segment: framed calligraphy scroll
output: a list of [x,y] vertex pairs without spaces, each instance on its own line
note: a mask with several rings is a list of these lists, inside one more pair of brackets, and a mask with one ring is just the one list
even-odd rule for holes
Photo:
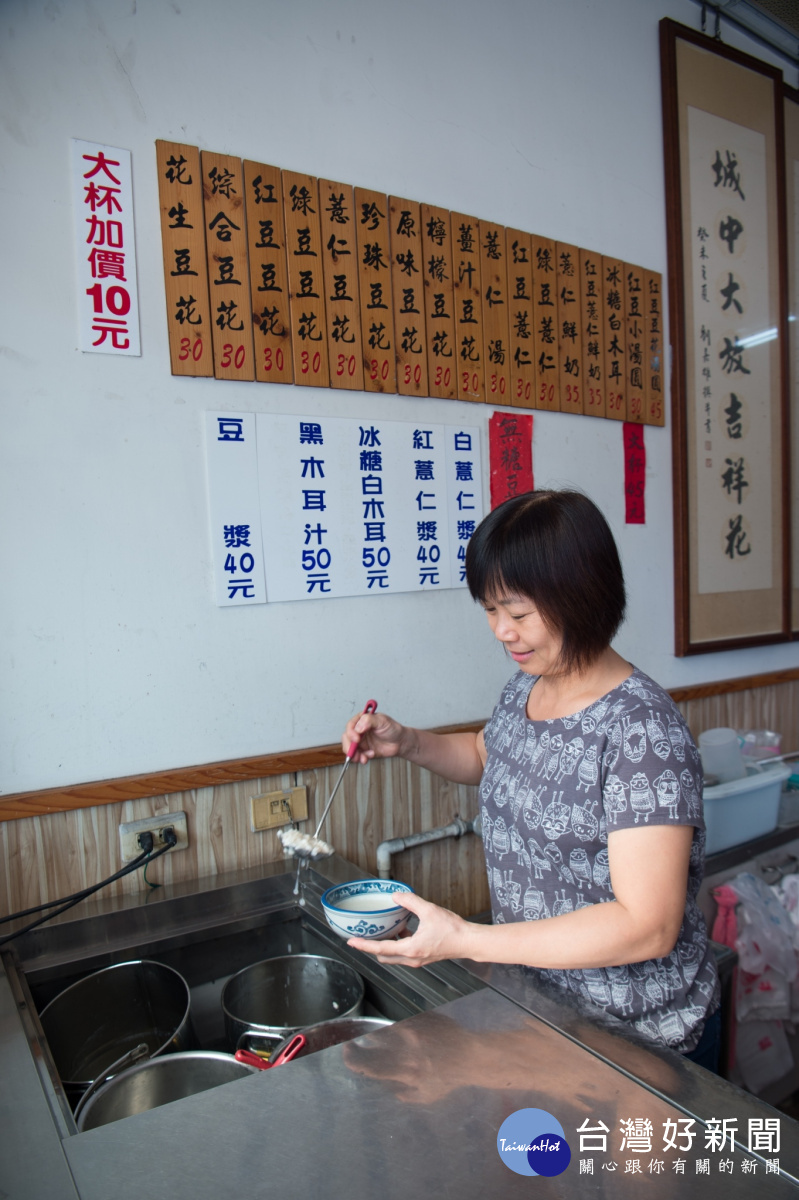
[[673,469],[674,473],[676,654],[685,655],[787,640],[790,636],[789,585],[789,512],[787,448],[787,290],[784,211],[783,106],[780,71],[666,19],[660,23],[672,349]]

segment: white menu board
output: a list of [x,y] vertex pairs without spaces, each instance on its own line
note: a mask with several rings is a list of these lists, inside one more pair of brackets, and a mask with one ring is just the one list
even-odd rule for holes
[[215,584],[216,602],[219,606],[264,603],[266,599],[258,486],[256,419],[254,414],[206,413],[206,450],[210,485],[209,492],[212,549],[215,567]]
[[[483,515],[479,428],[475,427],[262,414],[237,417],[229,413],[207,413],[209,483],[217,604],[262,603],[254,578],[247,593],[234,587],[239,567],[225,543],[224,529],[234,523],[235,511],[249,512],[258,497],[267,600],[271,602],[465,587],[465,546]],[[236,455],[237,439],[222,438],[218,430],[240,421],[242,442],[250,441],[252,421],[255,425],[256,456]],[[249,574],[255,575],[259,555],[252,549]],[[242,518],[242,522],[254,530],[255,522]]]

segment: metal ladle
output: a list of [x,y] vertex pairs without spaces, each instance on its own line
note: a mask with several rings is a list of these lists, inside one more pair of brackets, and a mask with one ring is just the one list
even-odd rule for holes
[[[329,811],[347,770],[357,752],[360,742],[360,738],[354,738],[347,751],[346,758],[337,780],[330,794],[312,839],[304,846],[292,847],[292,854],[300,860],[313,858],[317,859],[327,857],[333,853],[333,848],[321,840],[319,836]],[[377,709],[377,701],[370,699],[363,708],[363,713],[374,713]],[[294,892],[298,893],[300,861],[298,864],[297,876]]]

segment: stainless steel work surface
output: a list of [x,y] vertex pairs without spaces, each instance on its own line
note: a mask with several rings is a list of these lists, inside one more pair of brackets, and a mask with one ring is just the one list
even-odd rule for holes
[[14,1200],[77,1200],[78,1195],[62,1152],[58,1126],[58,1114],[51,1108],[21,1023],[18,1010],[19,998],[13,996],[9,981],[0,970],[0,1161],[2,1165],[2,1196]]
[[[15,1200],[141,1200],[142,1196],[192,1200],[270,1196],[358,1200],[440,1194],[465,1199],[538,1193],[544,1196],[637,1196],[643,1185],[653,1196],[708,1195],[793,1197],[799,1189],[797,1124],[672,1052],[644,1045],[617,1021],[605,1020],[525,968],[445,962],[420,970],[384,965],[350,948],[326,926],[319,899],[326,885],[359,876],[356,866],[334,856],[321,872],[308,868],[298,896],[290,864],[162,889],[150,896],[97,899],[26,935],[3,953],[0,977],[0,1195]],[[194,1034],[206,1049],[225,1038],[219,999],[225,980],[248,963],[287,953],[327,953],[353,965],[365,980],[367,1012],[395,1019],[398,1023],[367,1037],[86,1133],[78,1133],[37,1014],[53,995],[87,973],[133,958],[154,958],[180,971],[191,987]],[[544,1109],[560,1122],[573,1154],[568,1170],[552,1180],[515,1175],[497,1155],[497,1136],[504,1119],[523,1108]],[[747,1151],[748,1120],[781,1123],[782,1147],[755,1159]],[[714,1150],[706,1141],[714,1119],[737,1122],[737,1146]],[[577,1129],[584,1122],[608,1128],[604,1151]],[[664,1146],[664,1122],[670,1122],[683,1152]],[[779,1158],[782,1174],[767,1173],[766,1157]],[[652,1148],[640,1149],[647,1126]]]
[[[706,1152],[702,1129],[691,1153],[661,1150],[663,1122],[685,1118],[683,1113],[500,995],[486,989],[380,1031],[363,1041],[337,1046],[217,1090],[67,1140],[64,1148],[83,1200],[141,1200],[142,1196],[168,1196],[173,1200],[217,1200],[221,1196],[323,1198],[405,1200],[412,1195],[470,1198],[501,1196],[633,1196],[671,1197],[684,1189],[687,1195],[751,1197],[754,1186],[769,1198],[796,1197],[795,1186],[758,1163],[755,1177],[743,1173],[741,1152]],[[572,1165],[560,1177],[532,1179],[513,1173],[497,1155],[497,1134],[504,1119],[518,1109],[544,1108],[561,1122],[573,1153]],[[650,1120],[654,1131],[653,1154],[619,1150],[621,1121]],[[608,1153],[580,1152],[577,1128],[587,1119],[594,1127],[600,1120],[609,1128]],[[695,1158],[711,1160],[708,1178],[696,1173]],[[579,1159],[593,1159],[593,1174],[582,1173]],[[719,1157],[732,1160],[732,1173],[719,1171]],[[675,1173],[677,1158],[685,1160],[685,1175]]]
[[799,1127],[795,1121],[771,1108],[756,1096],[698,1066],[682,1055],[668,1049],[654,1046],[636,1032],[548,980],[543,973],[524,967],[466,962],[461,964],[475,977],[615,1069],[635,1079],[638,1083],[686,1116],[695,1118],[698,1126],[724,1118],[737,1130],[737,1141],[747,1148],[750,1123],[779,1119],[783,1132],[778,1156],[781,1170],[799,1185]]

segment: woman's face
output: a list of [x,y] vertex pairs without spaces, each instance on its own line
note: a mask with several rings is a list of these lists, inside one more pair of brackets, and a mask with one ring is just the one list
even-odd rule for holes
[[491,630],[523,672],[538,676],[560,674],[558,666],[562,647],[562,636],[546,625],[533,602],[527,598],[514,595],[491,597],[483,604]]

